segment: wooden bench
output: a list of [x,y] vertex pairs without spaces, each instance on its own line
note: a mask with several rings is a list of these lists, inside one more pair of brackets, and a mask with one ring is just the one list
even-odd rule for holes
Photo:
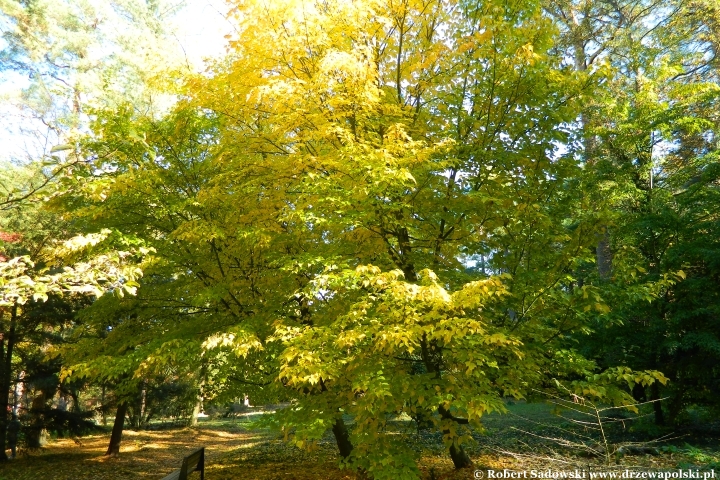
[[204,447],[192,452],[189,456],[184,457],[182,465],[180,469],[173,472],[162,479],[163,480],[187,480],[189,474],[196,471],[200,471],[200,480],[204,480]]

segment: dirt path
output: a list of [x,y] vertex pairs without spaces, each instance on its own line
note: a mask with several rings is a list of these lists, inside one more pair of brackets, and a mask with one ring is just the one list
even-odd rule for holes
[[71,439],[61,439],[53,441],[40,451],[23,453],[16,459],[0,466],[0,480],[128,480],[146,479],[159,480],[180,466],[183,457],[193,450],[202,446],[206,447],[206,480],[254,479],[325,479],[330,480],[355,479],[354,475],[338,469],[336,455],[332,445],[322,445],[314,452],[305,452],[294,448],[266,433],[247,432],[239,428],[228,431],[200,428],[156,431],[124,431],[120,456],[112,458],[104,456],[109,440],[109,434],[84,437],[77,443]]

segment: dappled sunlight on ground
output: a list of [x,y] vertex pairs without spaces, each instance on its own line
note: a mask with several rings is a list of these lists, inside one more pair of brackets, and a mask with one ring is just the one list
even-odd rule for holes
[[298,479],[354,480],[356,475],[338,468],[337,453],[333,444],[327,444],[310,452],[299,450],[277,439],[276,435],[264,432],[250,432],[243,430],[241,425],[234,423],[223,428],[206,428],[202,427],[152,431],[140,431],[126,430],[123,434],[120,456],[116,457],[105,456],[110,434],[88,436],[79,439],[79,443],[72,439],[56,439],[38,452],[21,452],[19,458],[0,467],[0,480],[125,480],[136,479],[157,480],[180,467],[183,457],[203,445],[206,449],[206,479],[211,480],[254,479]]
[[[280,440],[276,433],[246,430],[248,423],[223,419],[202,421],[198,427],[140,431],[125,431],[119,457],[104,457],[110,434],[88,436],[77,440],[63,439],[54,441],[41,451],[21,454],[19,458],[6,464],[0,464],[0,480],[158,480],[181,466],[182,458],[200,446],[206,447],[206,480],[356,480],[356,475],[339,467],[337,448],[329,431],[310,451],[297,449]],[[555,427],[566,426],[567,418],[555,416],[547,405],[519,403],[510,407],[512,415],[489,415],[484,418],[484,433],[473,433],[475,441],[466,448],[477,469],[505,469],[522,470],[539,469],[603,468],[602,459],[585,457],[581,452],[561,448],[558,442],[547,442],[547,438],[556,436]],[[412,422],[399,419],[388,423],[388,433],[405,436],[406,443],[420,456],[418,464],[424,480],[467,480],[474,477],[472,470],[455,471],[442,442],[442,435],[437,432],[425,431],[419,432]],[[653,455],[630,456],[620,459],[622,468],[651,469],[670,469],[708,464],[720,465],[720,454],[717,441],[708,438],[703,451],[683,443]],[[683,437],[682,442],[694,442],[699,439]]]
[[136,431],[128,430],[123,433],[120,455],[116,458],[104,456],[109,440],[109,434],[83,437],[78,445],[73,439],[57,439],[38,452],[21,452],[18,458],[0,468],[0,480],[34,480],[39,479],[66,480],[157,479],[180,467],[183,457],[198,447],[206,446],[206,465],[213,465],[223,456],[235,449],[257,445],[264,437],[255,433],[221,431],[185,428],[174,430],[152,431]]

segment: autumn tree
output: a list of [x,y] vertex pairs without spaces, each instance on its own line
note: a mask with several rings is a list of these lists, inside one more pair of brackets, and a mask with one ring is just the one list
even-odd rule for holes
[[[283,271],[267,266],[272,260],[267,254],[273,231],[263,231],[264,212],[261,204],[237,199],[253,191],[252,176],[247,184],[237,183],[232,199],[224,196],[227,185],[217,166],[217,119],[183,106],[162,120],[140,115],[132,108],[99,112],[93,136],[84,143],[84,152],[94,161],[76,172],[83,180],[72,185],[55,207],[73,210],[86,229],[115,228],[154,251],[144,266],[143,286],[133,298],[102,300],[83,313],[85,327],[78,331],[77,341],[64,353],[68,378],[82,378],[123,387],[115,392],[122,404],[136,397],[143,379],[154,378],[169,368],[178,381],[187,382],[197,389],[204,383],[209,394],[247,388],[255,390],[272,386],[273,364],[257,356],[242,369],[227,360],[226,336],[244,338],[243,321],[257,327],[252,332],[272,332],[271,321],[262,304],[279,305],[295,287],[283,290]],[[248,351],[249,347],[229,353],[234,357]],[[283,249],[282,237],[275,249]],[[269,225],[277,233],[281,227]],[[266,395],[268,401],[278,396]]]
[[309,446],[331,429],[346,464],[378,478],[417,478],[416,455],[385,430],[388,420],[399,413],[430,418],[458,469],[472,464],[464,448],[485,413],[504,410],[503,396],[525,397],[531,389],[549,387],[551,377],[569,379],[584,394],[621,404],[629,399],[628,384],[650,385],[663,375],[610,368],[603,375],[573,347],[609,309],[609,300],[632,298],[650,299],[679,278],[671,273],[644,283],[634,281],[629,266],[616,272],[628,281],[622,292],[579,276],[592,260],[606,212],[593,204],[595,187],[573,144],[584,136],[577,120],[606,77],[588,69],[568,68],[557,50],[557,31],[539,4],[409,1],[395,2],[249,2],[237,5],[232,13],[239,32],[226,59],[207,77],[188,78],[183,101],[166,117],[145,114],[128,106],[96,111],[91,135],[81,141],[77,152],[87,161],[56,205],[73,212],[87,229],[112,228],[155,250],[136,298],[98,302],[89,310],[91,331],[68,356],[67,374],[138,381],[159,366],[185,365],[209,391],[250,389],[259,395],[292,400],[274,419],[296,445]]
[[[0,13],[3,24],[3,47],[0,56],[0,69],[27,79],[27,85],[15,99],[15,105],[34,119],[38,130],[34,134],[42,140],[37,151],[29,153],[33,160],[27,169],[13,166],[2,172],[0,208],[8,209],[31,198],[37,203],[40,194],[47,198],[73,179],[75,171],[82,172],[87,159],[77,153],[79,132],[86,132],[94,109],[131,104],[136,109],[154,116],[174,103],[172,84],[181,73],[191,70],[167,22],[182,4],[178,2],[146,2],[133,0],[101,3],[71,0],[58,2],[35,1],[31,2],[8,0],[0,3]],[[5,173],[10,179],[22,172],[25,182],[5,182]],[[69,230],[85,228],[78,221]],[[99,232],[99,228],[82,231]]]
[[[613,212],[608,218],[611,226],[610,245],[614,253],[613,268],[636,267],[638,278],[655,279],[679,271],[686,280],[670,286],[651,305],[630,299],[617,305],[617,324],[609,329],[598,327],[594,352],[603,364],[623,363],[636,368],[662,368],[672,381],[668,386],[653,385],[648,391],[636,389],[637,397],[655,400],[669,396],[668,402],[654,404],[656,423],[663,424],[668,413],[674,423],[684,409],[693,404],[708,406],[715,405],[702,392],[714,389],[716,372],[706,370],[718,340],[713,333],[716,319],[714,293],[707,282],[712,276],[716,248],[711,235],[715,204],[717,118],[715,111],[718,95],[716,59],[717,32],[714,26],[717,12],[711,6],[696,2],[669,2],[650,11],[644,3],[619,4],[617,10],[626,20],[614,42],[614,52],[605,54],[612,68],[612,74],[592,111],[594,122],[588,130],[594,141],[592,158],[588,160],[593,169],[593,180]],[[622,345],[626,354],[610,353],[609,345]],[[703,307],[692,306],[701,298]]]
[[[254,184],[253,198],[265,203],[269,221],[312,242],[278,252],[280,264],[300,284],[267,341],[256,335],[233,338],[237,348],[265,349],[268,342],[282,342],[279,381],[296,392],[297,402],[278,416],[298,445],[307,445],[331,428],[344,458],[377,477],[417,474],[412,453],[383,433],[386,420],[395,412],[437,411],[436,422],[457,468],[471,464],[461,445],[469,439],[464,426],[478,423],[484,412],[503,410],[502,395],[523,396],[577,354],[558,354],[562,339],[586,329],[590,311],[608,311],[599,291],[591,286],[574,290],[573,266],[588,259],[588,247],[595,242],[597,220],[591,215],[573,219],[573,206],[582,201],[581,169],[573,156],[557,153],[557,143],[566,143],[581,100],[592,92],[593,80],[583,72],[566,70],[547,50],[553,45],[553,27],[537,5],[406,2],[328,3],[261,2],[238,6],[239,38],[234,42],[229,64],[196,87],[199,106],[212,109],[219,120],[219,157],[227,169],[218,198],[236,198],[237,185]],[[356,419],[351,432],[343,422],[343,413]]]
[[[73,267],[66,266],[54,268],[55,264],[44,257],[44,264],[36,265],[27,255],[4,260],[0,264],[1,277],[0,308],[3,333],[0,349],[2,356],[0,379],[3,395],[0,399],[3,414],[0,421],[3,428],[0,434],[0,446],[5,457],[5,424],[9,421],[8,402],[8,391],[11,383],[13,362],[13,350],[22,339],[21,334],[26,337],[33,328],[29,323],[39,321],[32,316],[35,309],[31,302],[47,301],[49,296],[76,295],[100,295],[106,290],[118,291],[127,287],[140,273],[135,264],[123,265],[130,253],[116,251],[91,257],[85,261],[76,263]],[[57,248],[56,253],[82,252],[87,250],[87,246],[99,242],[99,237],[72,238]],[[40,316],[40,321],[47,320],[48,316]]]

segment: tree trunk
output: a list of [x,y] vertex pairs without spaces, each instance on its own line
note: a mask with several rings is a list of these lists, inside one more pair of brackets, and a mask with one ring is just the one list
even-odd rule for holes
[[683,397],[682,392],[678,391],[675,395],[670,401],[668,407],[668,421],[670,425],[676,425],[678,422],[678,418],[683,410]]
[[350,440],[349,433],[345,424],[341,416],[338,415],[332,428],[340,454],[344,460],[348,458],[353,450],[353,446]]
[[142,428],[143,424],[145,424],[145,420],[147,407],[147,390],[146,388],[147,382],[143,381],[140,397],[138,428]]
[[80,402],[79,395],[79,390],[77,389],[71,388],[70,391],[70,395],[72,399],[72,403],[71,410],[73,412],[82,412],[82,406]]
[[[596,260],[598,275],[602,280],[609,280],[611,276],[612,257],[612,253],[610,249],[610,239],[607,225],[601,225],[603,234],[599,234],[598,244],[596,248]],[[587,71],[588,67],[588,58],[585,50],[586,42],[580,33],[584,20],[578,19],[578,13],[571,7],[570,16],[572,23],[571,29],[575,30],[573,45],[575,70],[581,72]],[[581,128],[583,132],[584,159],[587,166],[591,166],[595,165],[594,151],[596,147],[594,137],[588,134],[588,114],[583,110],[580,115]]]
[[8,413],[9,388],[10,388],[12,373],[12,355],[15,339],[15,331],[17,320],[17,303],[15,303],[11,310],[10,326],[7,333],[0,332],[0,461],[8,460],[6,453],[6,437],[7,427],[9,423]]
[[190,426],[197,426],[198,422],[198,417],[202,411],[203,401],[203,397],[201,393],[199,393],[194,406],[191,416],[190,422]]
[[[428,341],[424,333],[421,344],[421,354],[426,370],[433,373],[436,379],[441,380],[440,359],[440,354],[437,346]],[[449,450],[450,455],[456,469],[466,468],[473,465],[472,461],[464,450],[462,446],[458,445],[453,437],[453,442]],[[443,420],[466,424],[468,419],[463,419],[455,418],[448,409],[440,404],[438,411]],[[443,434],[448,435],[451,430],[443,429]]]
[[646,390],[645,386],[644,386],[640,384],[635,384],[632,390],[632,394],[635,401],[639,403],[639,402],[643,402],[647,401],[647,397]]
[[[456,469],[468,468],[472,466],[473,462],[464,450],[462,446],[457,444],[457,439],[453,437],[453,442],[450,447],[449,453]],[[467,419],[460,419],[453,416],[450,411],[441,405],[438,409],[438,412],[444,420],[459,423],[468,424]],[[443,435],[450,435],[450,429],[443,429]]]
[[125,418],[128,407],[127,402],[121,402],[118,406],[108,449],[105,455],[108,456],[119,456],[121,440]]
[[607,227],[603,227],[603,233],[598,237],[600,237],[596,251],[597,268],[599,277],[603,280],[609,280],[611,276],[612,264],[612,252],[610,248],[610,236]]
[[102,422],[103,426],[107,426],[107,416],[106,395],[106,387],[104,384],[102,387],[101,399],[102,417]]
[[[454,441],[450,448],[449,452],[452,460],[456,469],[468,468],[473,465],[472,461],[464,450],[462,446],[457,445]],[[443,433],[446,434],[450,432],[444,431]]]
[[[9,460],[6,454],[6,439],[7,427],[9,423],[8,417],[7,398],[7,394],[3,395],[0,395],[0,462]],[[0,392],[7,392],[7,386],[5,381],[6,375],[4,358],[5,353],[4,342],[4,336],[0,341],[0,368]]]
[[198,416],[202,413],[203,409],[203,392],[205,380],[205,365],[203,364],[201,368],[200,379],[198,386],[198,392],[195,404],[190,421],[190,426],[196,426],[198,422]]
[[431,429],[434,425],[432,416],[432,412],[429,408],[417,407],[416,412],[412,417],[416,424],[418,434],[423,430]]
[[654,416],[655,420],[655,424],[661,426],[665,425],[665,422],[661,403],[660,399],[658,382],[657,381],[652,384],[651,389],[651,400],[653,400]]
[[30,412],[33,418],[32,425],[28,428],[26,438],[27,447],[31,449],[38,449],[42,447],[46,441],[44,425],[44,414],[48,397],[47,392],[41,389],[33,399],[31,405]]

